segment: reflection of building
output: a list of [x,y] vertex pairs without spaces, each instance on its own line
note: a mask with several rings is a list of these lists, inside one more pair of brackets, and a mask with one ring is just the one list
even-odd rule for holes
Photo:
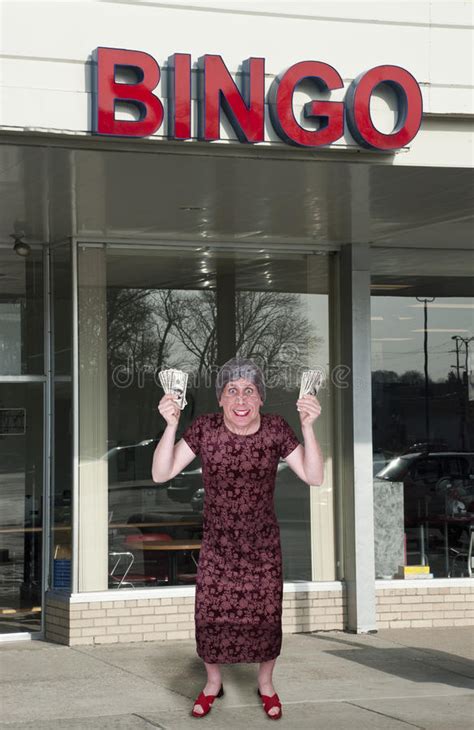
[[[1,594],[0,628],[16,632],[44,627],[49,638],[77,643],[183,637],[192,631],[193,586],[200,529],[199,463],[193,464],[168,487],[152,485],[149,460],[162,426],[156,413],[158,368],[180,366],[191,373],[181,428],[195,415],[216,408],[212,385],[215,368],[236,351],[266,362],[270,383],[266,409],[280,412],[298,429],[295,382],[287,388],[280,373],[293,377],[298,365],[328,367],[327,387],[321,391],[324,417],[316,427],[328,461],[324,486],[308,489],[286,468],[280,469],[275,495],[284,553],[286,630],[341,628],[362,631],[409,621],[398,600],[413,584],[375,581],[400,561],[417,562],[426,557],[435,576],[422,603],[442,586],[454,594],[471,586],[466,570],[471,521],[447,522],[439,496],[440,478],[463,478],[466,502],[471,486],[460,455],[459,394],[447,377],[453,362],[451,335],[469,339],[474,331],[468,202],[458,191],[470,189],[465,119],[472,83],[465,68],[451,65],[445,49],[459,48],[460,35],[424,2],[411,29],[417,41],[400,49],[398,17],[378,3],[372,23],[359,16],[360,52],[339,41],[352,30],[354,17],[297,20],[290,5],[271,20],[281,42],[278,58],[267,32],[268,16],[236,10],[225,14],[151,6],[129,7],[126,30],[112,2],[102,8],[101,20],[92,16],[94,5],[67,11],[36,3],[31,21],[40,10],[43,32],[33,49],[26,40],[20,56],[12,38],[23,38],[21,14],[13,3],[5,13],[11,25],[2,63],[16,81],[4,88],[0,124],[2,197],[7,201],[0,214],[0,413],[26,412],[26,433],[0,433],[0,577],[9,579],[9,594]],[[90,107],[91,59],[87,56],[99,46],[113,48],[129,33],[131,47],[145,49],[161,63],[163,77],[157,93],[168,106],[165,59],[179,46],[182,13],[193,13],[195,39],[188,50],[193,60],[231,18],[237,32],[221,55],[237,83],[244,52],[237,30],[245,23],[246,50],[266,60],[266,82],[297,62],[314,56],[314,27],[318,23],[318,56],[351,79],[383,62],[405,67],[420,84],[425,114],[421,128],[400,150],[366,150],[353,125],[330,147],[289,146],[268,125],[264,144],[241,144],[223,109],[221,142],[168,140],[160,130],[147,140],[91,135]],[[373,482],[373,473],[405,451],[425,448],[417,475],[415,508],[409,514],[402,497],[409,481]],[[399,124],[394,84],[383,84],[371,95],[374,124],[387,135]],[[423,314],[416,297],[437,299],[429,308],[430,444],[424,443]],[[320,95],[319,85],[306,81],[294,93],[295,120],[305,126],[303,106]],[[122,553],[117,572],[128,572],[118,595],[108,558],[111,552]],[[12,232],[30,243],[31,254],[20,258],[12,250]],[[324,96],[350,106],[349,81]],[[463,427],[466,450],[474,450],[472,408]],[[421,621],[455,621],[420,607]],[[188,540],[191,547],[172,553],[169,540]],[[75,38],[57,32],[66,24],[82,30]],[[458,8],[452,11],[459,26],[470,23]],[[150,29],[165,29],[166,49]],[[110,624],[117,600],[124,613]],[[431,459],[433,448],[455,455]],[[434,60],[448,58],[442,75]],[[393,558],[379,568],[377,554]],[[44,23],[45,15],[55,12],[54,23]],[[178,584],[168,585],[172,567]],[[440,31],[433,39],[430,22]],[[36,591],[42,570],[42,591]]]

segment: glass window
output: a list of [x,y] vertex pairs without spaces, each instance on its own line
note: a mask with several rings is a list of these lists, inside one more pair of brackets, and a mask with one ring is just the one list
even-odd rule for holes
[[44,304],[43,281],[43,251],[39,249],[32,249],[28,257],[17,256],[11,248],[0,250],[0,375],[40,375],[44,373]]
[[474,519],[474,392],[473,384],[474,316],[473,280],[474,260],[464,252],[374,249],[372,253],[372,293],[371,302],[372,356],[373,437],[376,504],[375,525],[379,543],[376,570],[378,577],[396,575],[399,565],[429,565],[429,572],[436,577],[469,575],[468,554]]
[[[110,247],[79,247],[79,304],[81,479],[87,493],[87,473],[95,487],[99,479],[106,479],[108,492],[107,515],[102,504],[100,520],[108,519],[108,586],[190,584],[195,581],[205,497],[198,458],[168,484],[156,485],[151,480],[152,454],[166,426],[156,407],[163,394],[158,377],[159,370],[173,366],[189,372],[187,404],[181,416],[177,440],[196,415],[219,410],[213,386],[217,365],[237,353],[254,359],[266,372],[267,396],[263,411],[283,414],[301,439],[296,402],[302,370],[312,366],[329,370],[328,339],[328,255],[253,253],[198,248],[180,251],[178,247],[157,249]],[[325,487],[310,489],[281,461],[275,491],[275,505],[280,524],[285,580],[334,579],[332,478],[329,471]],[[331,449],[329,423],[317,424],[317,435],[327,456]],[[174,552],[158,548],[170,540],[195,541],[196,546]],[[328,386],[319,394],[324,408],[329,413],[330,390]],[[102,460],[104,471],[92,473],[90,469]],[[325,529],[311,530],[311,519]],[[92,429],[95,441],[88,440]]]

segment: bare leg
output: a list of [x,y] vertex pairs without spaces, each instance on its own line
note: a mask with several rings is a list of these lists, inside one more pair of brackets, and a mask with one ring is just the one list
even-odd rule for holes
[[[207,673],[207,682],[203,690],[205,696],[210,694],[215,695],[219,692],[222,682],[222,678],[219,664],[211,664],[204,662]],[[200,704],[195,704],[194,708],[197,713],[202,714],[204,710]]]
[[[258,684],[261,694],[271,696],[276,692],[273,686],[272,677],[274,666],[276,662],[276,657],[275,659],[260,663],[258,677]],[[279,713],[279,707],[274,707],[270,709],[269,714],[273,715]]]

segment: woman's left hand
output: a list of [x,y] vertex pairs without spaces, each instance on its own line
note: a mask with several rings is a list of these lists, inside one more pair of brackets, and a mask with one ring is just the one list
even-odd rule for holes
[[301,425],[302,427],[312,425],[314,421],[318,418],[321,412],[321,406],[316,396],[307,394],[297,400],[296,405],[299,412]]

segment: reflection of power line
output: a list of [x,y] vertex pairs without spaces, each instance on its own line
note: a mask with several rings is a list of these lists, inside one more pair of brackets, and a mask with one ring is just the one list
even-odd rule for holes
[[[431,345],[429,351],[431,353],[445,353],[454,352],[451,350],[440,350],[438,349],[450,344],[450,338],[444,341],[435,345]],[[388,355],[407,354],[411,354],[416,355],[420,353],[419,347],[412,350],[406,351],[398,350],[395,352],[389,352]],[[384,343],[387,344],[388,340]],[[393,341],[392,344],[396,344]]]
[[[443,347],[447,345],[450,345],[450,339],[447,339],[447,340],[440,343],[436,345],[432,345],[430,348],[430,351],[433,352],[438,350],[438,348]],[[447,352],[451,351],[450,349],[449,351],[445,351]]]
[[[457,335],[450,338],[455,341],[456,351],[456,365],[450,366],[456,368],[458,381],[460,382],[462,381],[460,373],[461,368],[465,370],[466,377],[468,372],[469,346],[470,342],[474,340],[474,337],[465,338],[461,336]],[[460,347],[459,342],[461,342],[465,345],[465,365],[461,367],[459,363]]]
[[[414,351],[399,351],[391,353],[383,353],[383,358],[384,360],[388,359],[392,359],[396,358],[400,356],[404,356],[419,355],[421,351],[416,350]],[[445,350],[441,351],[437,351],[435,352],[431,351],[431,354],[441,355],[445,354],[448,355],[454,352],[453,350]]]
[[435,300],[435,297],[424,298],[420,297],[416,297],[416,300],[424,303],[424,366],[425,388],[425,428],[426,442],[429,443],[430,439],[429,405],[429,391],[428,368],[428,315],[427,306],[428,302],[431,303]]
[[451,338],[455,340],[456,351],[455,349],[456,355],[456,365],[450,366],[456,368],[457,379],[460,384],[461,380],[460,375],[459,352],[459,344],[458,339],[463,339],[458,336],[454,336]]

